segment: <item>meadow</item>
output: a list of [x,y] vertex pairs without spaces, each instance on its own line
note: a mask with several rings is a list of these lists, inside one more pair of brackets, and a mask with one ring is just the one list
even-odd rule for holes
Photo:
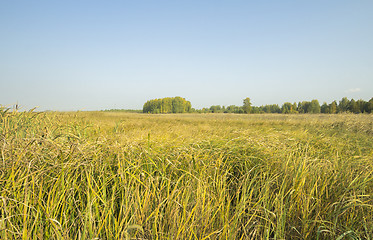
[[148,114],[113,112],[52,112],[44,113],[11,111],[3,108],[0,112],[0,239],[339,239],[373,239],[373,114],[300,114],[296,115],[274,114]]

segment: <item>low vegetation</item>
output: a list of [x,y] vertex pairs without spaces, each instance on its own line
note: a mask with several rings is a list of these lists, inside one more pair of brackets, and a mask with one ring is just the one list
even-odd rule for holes
[[9,111],[3,108],[0,112],[0,239],[372,239],[373,225],[373,116],[366,114],[310,115],[306,114],[298,115],[256,114],[244,115],[222,114],[189,114],[155,115],[117,112],[41,113]]

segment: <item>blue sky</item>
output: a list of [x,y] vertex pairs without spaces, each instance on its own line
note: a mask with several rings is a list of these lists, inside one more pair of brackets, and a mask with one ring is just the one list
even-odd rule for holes
[[145,101],[156,98],[181,96],[191,101],[194,108],[208,107],[212,105],[242,105],[243,98],[250,97],[254,106],[317,99],[322,103],[340,99],[345,96],[349,98],[369,100],[373,95],[373,1],[347,1],[343,0],[327,1],[218,1],[162,1],[0,1],[0,82],[2,89],[0,104],[11,105],[18,102],[25,110],[39,105],[39,110],[96,110],[116,108],[141,109]]

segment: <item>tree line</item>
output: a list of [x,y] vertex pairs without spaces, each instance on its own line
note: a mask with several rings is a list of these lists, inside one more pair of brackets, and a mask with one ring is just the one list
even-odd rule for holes
[[180,97],[173,98],[166,98],[150,100],[145,103],[143,109],[143,113],[184,113],[188,112],[205,113],[235,113],[239,114],[260,113],[279,113],[288,114],[311,113],[315,114],[320,113],[332,114],[349,112],[352,113],[373,113],[373,96],[369,101],[349,99],[346,96],[339,101],[334,101],[328,104],[325,101],[321,106],[318,100],[315,99],[311,101],[293,102],[295,103],[286,102],[282,105],[274,104],[259,106],[252,106],[250,98],[244,98],[242,106],[230,105],[228,106],[214,105],[208,108],[196,109],[192,108],[190,102]]
[[369,101],[359,100],[355,101],[354,99],[349,100],[346,96],[338,102],[334,101],[329,104],[325,102],[321,105],[320,105],[319,101],[315,99],[311,101],[293,102],[295,103],[286,102],[280,106],[277,104],[273,104],[261,106],[252,106],[249,98],[244,99],[243,106],[239,106],[231,105],[227,107],[218,105],[211,106],[210,108],[203,108],[200,110],[196,110],[196,112],[205,113],[282,113],[286,114],[309,113],[324,113],[331,114],[348,112],[353,113],[373,113],[373,97]]

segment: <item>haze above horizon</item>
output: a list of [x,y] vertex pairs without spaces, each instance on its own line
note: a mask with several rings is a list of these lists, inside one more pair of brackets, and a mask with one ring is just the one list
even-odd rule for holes
[[141,109],[146,100],[158,98],[180,96],[189,100],[194,108],[208,107],[212,105],[242,105],[243,98],[250,97],[252,105],[278,104],[318,99],[320,103],[339,100],[343,97],[368,100],[373,96],[373,1],[253,1],[85,1],[1,1],[0,6],[0,81],[3,91],[0,97],[0,104],[9,105],[17,103],[24,108],[39,106],[39,110],[61,110]]

